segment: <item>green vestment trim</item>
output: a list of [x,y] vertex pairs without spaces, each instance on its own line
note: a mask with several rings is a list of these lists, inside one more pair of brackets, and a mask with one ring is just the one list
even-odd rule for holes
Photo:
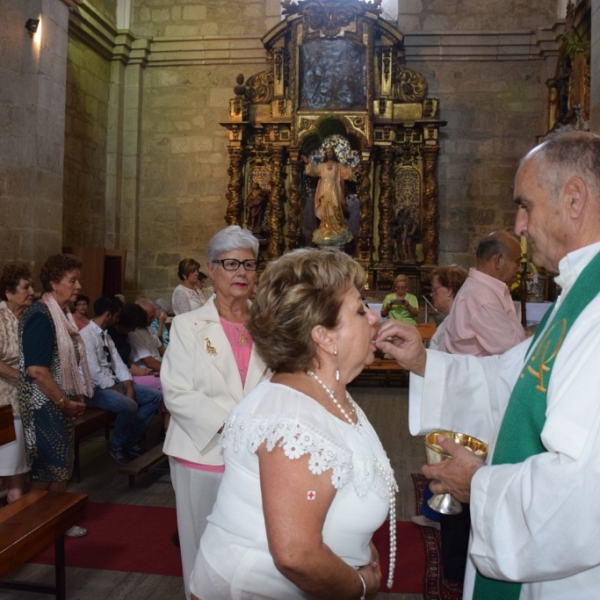
[[[535,344],[554,308],[554,304],[548,309],[529,347],[525,364],[513,389],[501,425],[491,465],[523,463],[528,457],[547,451],[541,442],[541,433],[544,425],[547,402],[547,391],[555,359],[568,332],[581,313],[600,291],[600,252],[588,264],[577,279],[571,290],[561,304],[537,346]],[[484,576],[477,571],[473,600],[518,600],[521,592],[521,583],[510,582],[492,579]]]

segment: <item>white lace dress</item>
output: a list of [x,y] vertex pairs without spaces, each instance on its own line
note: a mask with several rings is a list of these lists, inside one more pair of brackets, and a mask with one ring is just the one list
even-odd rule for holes
[[259,465],[256,450],[266,440],[268,450],[280,445],[291,461],[309,453],[309,469],[316,474],[327,473],[337,492],[328,512],[323,528],[324,541],[336,555],[354,568],[366,564],[370,561],[369,543],[374,532],[384,521],[388,515],[390,493],[385,477],[394,482],[391,466],[377,435],[361,409],[357,407],[360,425],[358,429],[332,415],[313,399],[286,386],[266,381],[255,388],[231,413],[221,438],[226,466],[215,506],[202,539],[191,580],[191,591],[202,600],[252,599],[292,600],[310,598],[276,569],[268,549],[259,478]]

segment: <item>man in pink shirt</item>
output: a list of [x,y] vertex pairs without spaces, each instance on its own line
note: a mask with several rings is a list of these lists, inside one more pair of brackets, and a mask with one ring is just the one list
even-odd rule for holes
[[508,287],[515,279],[521,268],[520,262],[521,250],[519,242],[509,233],[502,231],[487,234],[479,243],[476,252],[477,266],[469,270],[469,276],[457,294],[447,320],[444,341],[445,351],[450,353],[483,356],[502,354],[525,339],[526,334],[516,314],[514,303],[510,295]]

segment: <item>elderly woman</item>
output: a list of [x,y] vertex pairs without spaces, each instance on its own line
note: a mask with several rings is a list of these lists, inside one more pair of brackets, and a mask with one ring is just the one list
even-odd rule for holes
[[78,294],[76,299],[74,303],[74,309],[73,316],[76,324],[79,330],[83,329],[85,327],[89,324],[90,320],[88,316],[88,309],[90,300],[89,297],[83,294]]
[[230,412],[246,394],[268,375],[268,370],[255,351],[253,340],[246,327],[249,313],[249,296],[256,282],[258,242],[251,232],[236,226],[229,226],[217,233],[209,242],[207,269],[214,283],[215,293],[203,307],[176,317],[172,323],[170,344],[163,358],[161,377],[165,402],[171,417],[163,451],[169,456],[171,476],[175,492],[185,590],[189,598],[189,579],[201,536],[214,503],[224,468],[221,448],[218,443],[218,437]]
[[[50,257],[41,269],[40,278],[44,292],[40,300],[26,310],[20,322],[21,342],[21,356],[20,363],[22,375],[19,385],[19,398],[24,426],[28,461],[31,468],[32,488],[59,491],[65,491],[72,474],[74,455],[74,419],[83,414],[85,408],[84,397],[92,397],[92,387],[85,357],[85,347],[78,333],[78,329],[68,308],[82,288],[79,281],[82,263],[79,258],[69,254],[59,254]],[[73,531],[70,535],[85,535],[85,530]],[[84,378],[79,372],[80,365]]]
[[386,295],[383,302],[381,312],[381,316],[385,318],[388,317],[415,325],[418,324],[416,320],[419,314],[419,308],[418,301],[415,295],[408,293],[408,277],[400,273],[394,280],[394,284],[395,292]]
[[19,377],[19,348],[18,323],[23,311],[34,302],[34,293],[31,274],[26,265],[18,264],[6,264],[0,276],[0,332],[0,405],[11,405],[16,435],[16,440],[0,447],[0,476],[6,481],[8,489],[7,500],[10,503],[22,496],[26,473],[29,469],[26,462],[24,436],[18,401],[17,384]]
[[[452,265],[450,266],[438,267],[431,272],[431,294],[433,306],[442,314],[445,319],[450,312],[456,295],[468,276],[468,270]],[[430,342],[430,348],[436,350],[446,351],[444,343],[445,320],[440,323]]]
[[[251,314],[249,329],[259,354],[274,373],[271,379],[262,383],[234,409],[226,422],[222,439],[226,467],[216,503],[200,545],[192,579],[192,593],[203,600],[223,600],[235,597],[286,600],[314,598],[345,600],[375,597],[380,586],[381,572],[371,536],[389,515],[395,523],[394,498],[396,487],[392,469],[378,437],[361,409],[351,398],[346,387],[374,358],[374,335],[378,317],[363,304],[360,291],[365,282],[363,269],[349,256],[336,250],[304,250],[292,252],[271,263],[263,273]],[[391,540],[390,588],[395,558],[395,536]]]
[[172,305],[175,315],[177,315],[192,311],[204,305],[207,302],[202,292],[207,276],[199,271],[200,264],[193,259],[189,258],[183,260],[179,263],[177,276],[183,282],[174,289],[172,300]]

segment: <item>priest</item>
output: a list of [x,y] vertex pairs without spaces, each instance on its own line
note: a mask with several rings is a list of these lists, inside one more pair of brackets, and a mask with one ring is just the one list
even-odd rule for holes
[[425,351],[417,331],[395,320],[384,323],[377,338],[377,346],[411,371],[409,428],[414,435],[438,429],[455,430],[475,436],[489,443],[488,463],[447,439],[440,444],[452,459],[422,469],[433,481],[430,487],[435,494],[450,492],[461,502],[470,502],[472,527],[464,597],[479,600],[516,600],[600,598],[600,360],[600,137],[586,132],[568,131],[552,134],[525,156],[516,175],[514,200],[517,207],[515,233],[527,236],[535,263],[559,274],[555,279],[563,290],[532,339],[527,339],[503,355],[481,358]]

